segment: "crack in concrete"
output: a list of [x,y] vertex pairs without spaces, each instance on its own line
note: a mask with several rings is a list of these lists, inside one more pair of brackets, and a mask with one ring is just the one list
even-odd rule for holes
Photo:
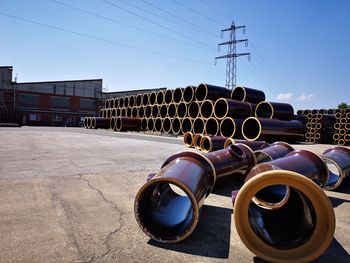
[[100,255],[96,256],[95,252],[89,260],[84,262],[85,263],[89,263],[94,262],[97,260],[103,260],[103,258],[113,251],[113,250],[110,244],[111,238],[112,236],[122,229],[123,226],[122,219],[124,212],[120,210],[114,202],[106,198],[105,196],[100,189],[92,185],[90,181],[86,178],[84,178],[82,174],[79,174],[79,179],[85,181],[89,187],[97,192],[105,202],[109,204],[119,215],[119,217],[118,221],[120,225],[119,227],[108,233],[104,240],[104,245],[106,246],[107,250],[106,252]]

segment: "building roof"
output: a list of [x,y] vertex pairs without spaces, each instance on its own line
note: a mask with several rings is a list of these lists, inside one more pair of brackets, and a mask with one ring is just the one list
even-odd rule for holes
[[24,84],[36,84],[51,83],[55,83],[72,82],[82,82],[97,81],[101,81],[102,83],[103,79],[84,79],[82,80],[67,80],[51,81],[46,81],[30,82],[18,82],[17,85]]

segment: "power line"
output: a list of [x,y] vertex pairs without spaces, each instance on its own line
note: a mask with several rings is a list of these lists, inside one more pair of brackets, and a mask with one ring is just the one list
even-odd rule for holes
[[0,11],[0,15],[23,21],[29,23],[39,25],[48,28],[72,34],[87,38],[92,39],[111,44],[124,47],[127,48],[157,55],[176,59],[194,63],[208,65],[212,65],[212,64],[201,61],[189,59],[172,55],[156,51],[146,49],[137,47],[119,42],[114,41],[91,35],[74,31],[60,27],[43,23],[28,19],[1,12]]
[[[203,0],[200,0],[200,2],[208,7],[212,10],[213,10],[218,13],[218,14],[223,16],[227,18],[228,19],[232,20],[232,17],[229,17],[218,9],[213,5],[208,3]],[[217,1],[216,2],[217,4]]]
[[129,10],[118,5],[107,0],[100,0],[110,5],[123,11],[138,17],[148,22],[164,29],[178,35],[195,42],[200,44],[206,47],[210,50],[214,49],[213,48],[205,43],[193,38],[183,34],[170,28],[153,21],[147,18]]
[[208,50],[208,49],[200,45],[198,45],[187,42],[171,37],[160,34],[150,31],[125,23],[119,21],[105,16],[100,15],[96,13],[83,9],[55,0],[48,0],[56,4],[58,4],[71,9],[90,15],[107,21],[121,25],[126,27],[156,36],[174,41],[187,45]]
[[212,22],[218,24],[222,26],[224,26],[226,25],[222,23],[196,10],[177,1],[178,0],[172,0],[173,2],[182,7],[198,15],[203,17]]
[[150,6],[156,9],[162,11],[160,12],[166,13],[166,14],[176,18],[186,23],[192,27],[197,29],[200,32],[205,33],[205,32],[213,36],[218,37],[220,36],[206,29],[191,22],[174,14],[151,3],[145,0],[139,0]]

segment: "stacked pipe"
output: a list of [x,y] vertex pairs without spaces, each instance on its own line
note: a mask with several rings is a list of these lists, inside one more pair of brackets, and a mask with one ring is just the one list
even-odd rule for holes
[[315,109],[313,110],[300,110],[296,113],[300,116],[306,116],[307,120],[306,125],[306,131],[305,135],[306,141],[313,143],[320,143],[344,145],[350,145],[350,109],[329,109],[327,110],[323,109],[319,110]]
[[[214,187],[219,187],[222,178],[234,178],[245,182],[239,191],[232,191],[232,198],[234,209],[234,219],[238,234],[248,249],[261,258],[269,262],[309,262],[314,260],[325,252],[333,240],[335,228],[335,218],[333,206],[323,190],[333,190],[343,183],[343,178],[350,175],[350,150],[345,147],[333,147],[327,150],[320,156],[305,150],[294,150],[289,144],[282,142],[277,142],[266,146],[255,152],[248,146],[240,143],[233,144],[224,149],[205,154],[188,151],[175,154],[167,159],[159,172],[150,174],[147,178],[147,182],[141,187],[136,196],[134,206],[135,217],[142,231],[155,241],[167,243],[175,243],[186,239],[194,230],[200,218],[200,209],[206,198],[212,191]],[[331,171],[328,165],[334,165],[337,171]]]

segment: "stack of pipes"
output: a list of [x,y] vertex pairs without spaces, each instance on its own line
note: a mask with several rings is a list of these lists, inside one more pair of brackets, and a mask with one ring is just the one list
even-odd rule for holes
[[346,109],[332,109],[324,110],[326,109],[301,110],[297,111],[298,116],[306,116],[307,120],[306,127],[306,131],[305,135],[306,141],[313,143],[319,143],[343,145],[350,145],[350,108]]

